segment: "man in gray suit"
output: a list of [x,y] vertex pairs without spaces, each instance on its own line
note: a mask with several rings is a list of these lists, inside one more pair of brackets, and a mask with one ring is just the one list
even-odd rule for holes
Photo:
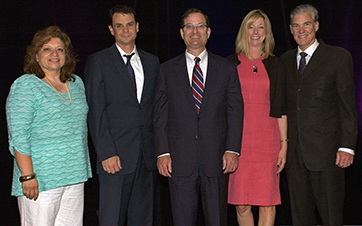
[[344,168],[349,167],[353,162],[357,136],[357,114],[353,76],[352,58],[350,53],[339,47],[327,45],[322,41],[316,39],[316,33],[319,29],[318,12],[313,6],[307,4],[299,6],[292,10],[290,17],[291,21],[290,28],[298,47],[283,54],[281,58],[286,63],[286,90],[289,144],[286,171],[290,196],[293,225],[316,225],[315,211],[317,207],[323,225],[343,225],[344,182]]
[[110,10],[110,23],[108,27],[115,40],[115,44],[90,56],[87,61],[85,72],[86,95],[89,106],[89,114],[88,119],[90,132],[97,154],[98,163],[97,172],[99,176],[100,192],[99,219],[100,225],[110,226],[129,225],[153,225],[153,205],[156,169],[156,159],[154,151],[154,142],[152,118],[155,87],[159,66],[159,61],[156,56],[136,48],[135,42],[139,28],[135,13],[132,8],[118,5]]

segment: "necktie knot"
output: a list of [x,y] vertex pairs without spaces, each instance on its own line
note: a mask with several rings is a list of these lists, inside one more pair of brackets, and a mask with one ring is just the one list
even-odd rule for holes
[[127,58],[127,60],[126,65],[130,64],[130,61],[132,57],[135,53],[133,53],[131,54],[126,55],[128,54],[123,55]]
[[195,57],[194,60],[196,64],[200,64],[199,63],[201,59],[199,57]]
[[308,54],[304,52],[300,52],[300,56],[303,58],[305,58]]

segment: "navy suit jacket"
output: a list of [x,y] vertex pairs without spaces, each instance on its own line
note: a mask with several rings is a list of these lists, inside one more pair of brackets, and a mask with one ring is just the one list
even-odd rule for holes
[[85,78],[86,94],[89,107],[88,121],[90,133],[97,153],[98,163],[97,172],[100,174],[106,174],[100,162],[118,154],[120,159],[122,168],[119,173],[124,174],[128,174],[134,171],[137,165],[138,158],[142,152],[148,170],[156,170],[156,158],[154,150],[154,140],[152,119],[153,115],[154,99],[156,80],[159,68],[159,62],[158,57],[137,48],[142,63],[144,74],[144,82],[141,103],[138,102],[135,90],[127,69],[121,56],[115,44],[110,47],[100,51],[92,55],[88,58],[85,70]]
[[240,88],[240,85],[235,64],[221,57],[208,52],[208,66],[203,99],[199,115],[197,114],[195,106],[186,65],[185,53],[164,63],[160,67],[160,75],[157,84],[154,123],[155,129],[156,151],[156,156],[166,153],[170,153],[172,161],[172,176],[185,177],[190,176],[196,166],[200,166],[204,173],[210,177],[219,177],[222,173],[222,157],[226,150],[231,150],[236,152],[240,152],[243,123],[243,101]]
[[332,170],[339,167],[335,165],[336,153],[340,147],[355,149],[357,138],[358,125],[352,60],[351,54],[342,48],[325,44],[323,41],[319,40],[320,43],[312,56],[303,73],[300,81],[298,81],[297,60],[296,62],[297,49],[291,50],[283,54],[280,58],[286,63],[286,91],[288,126],[288,136],[289,140],[287,166],[288,168],[292,162],[293,155],[298,141],[300,146],[303,159],[306,166],[309,170],[316,171]]

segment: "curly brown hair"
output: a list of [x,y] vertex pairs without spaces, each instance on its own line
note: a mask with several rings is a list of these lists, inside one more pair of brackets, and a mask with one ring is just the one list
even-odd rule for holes
[[58,26],[50,26],[42,30],[36,32],[33,38],[31,43],[28,47],[26,53],[24,63],[24,72],[29,74],[33,74],[40,78],[44,78],[45,76],[44,72],[41,68],[39,64],[36,59],[36,56],[43,45],[49,42],[51,38],[57,37],[64,43],[65,53],[65,62],[60,72],[60,81],[64,83],[68,80],[71,81],[75,81],[75,78],[73,74],[76,64],[76,60],[73,52],[72,47],[71,41],[67,34],[61,30]]

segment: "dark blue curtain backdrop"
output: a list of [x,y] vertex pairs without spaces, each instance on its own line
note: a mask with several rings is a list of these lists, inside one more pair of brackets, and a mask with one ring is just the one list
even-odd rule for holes
[[[140,30],[137,40],[137,46],[159,56],[161,63],[184,52],[185,48],[179,32],[179,20],[184,11],[191,7],[202,9],[211,19],[211,36],[208,43],[208,50],[220,55],[226,56],[234,52],[234,41],[243,17],[252,9],[259,8],[266,12],[271,19],[276,45],[275,54],[279,56],[286,50],[297,47],[289,31],[289,12],[296,6],[307,1],[293,0],[202,0],[197,1],[187,0],[126,0],[122,1],[110,0],[65,0],[61,1],[49,0],[24,1],[14,0],[2,0],[0,4],[0,71],[2,77],[0,81],[0,144],[1,156],[0,160],[1,190],[0,225],[19,225],[19,216],[17,207],[16,198],[10,196],[13,161],[8,149],[7,134],[4,105],[11,83],[18,77],[23,74],[23,61],[26,49],[36,31],[50,25],[59,25],[70,37],[79,60],[75,73],[82,77],[86,59],[91,54],[113,44],[114,40],[108,30],[108,10],[116,4],[124,4],[134,7],[137,12],[140,25]],[[360,129],[362,125],[362,44],[362,13],[361,0],[309,0],[320,12],[320,29],[317,33],[317,37],[329,44],[341,46],[351,52],[354,62],[354,66],[357,102],[360,116]],[[360,132],[354,164],[346,172],[346,190],[344,212],[344,225],[362,225],[362,167],[361,150],[362,136]],[[97,225],[98,191],[98,183],[95,171],[95,152],[90,141],[90,149],[94,178],[86,182],[84,225]],[[159,176],[157,186],[155,205],[155,225],[172,225],[168,194],[167,180]],[[284,175],[282,173],[281,187],[283,204],[277,207],[276,225],[291,225],[288,194],[286,188]],[[230,205],[228,225],[236,225],[234,208]],[[197,225],[203,225],[202,219]]]

